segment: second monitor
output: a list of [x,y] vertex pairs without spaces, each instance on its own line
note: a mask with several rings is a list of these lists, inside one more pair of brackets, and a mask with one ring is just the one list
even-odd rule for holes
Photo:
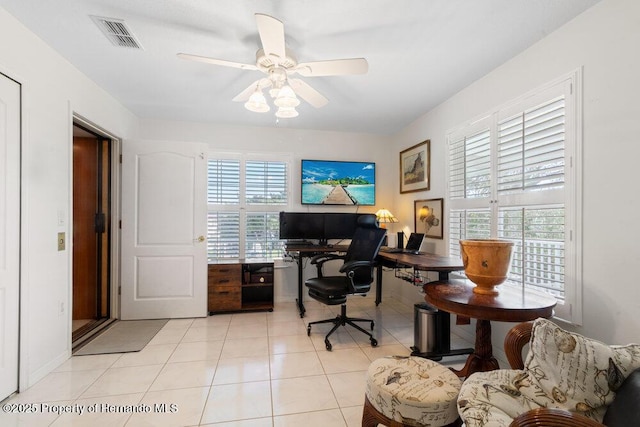
[[307,212],[280,212],[280,239],[293,240],[318,240],[320,244],[326,244],[328,240],[337,239],[351,239],[357,227],[359,217],[364,216],[371,216],[375,218],[375,214],[340,213],[332,212],[323,213]]

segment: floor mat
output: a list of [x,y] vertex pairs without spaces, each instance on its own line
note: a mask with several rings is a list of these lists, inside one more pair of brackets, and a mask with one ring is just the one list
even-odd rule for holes
[[142,350],[147,344],[168,321],[168,319],[159,319],[157,320],[145,320],[117,321],[110,327],[73,353],[73,356],[115,353],[132,352],[136,352]]

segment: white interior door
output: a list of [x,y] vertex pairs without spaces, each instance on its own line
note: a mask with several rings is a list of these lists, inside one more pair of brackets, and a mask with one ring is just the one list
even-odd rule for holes
[[0,401],[18,390],[19,320],[19,285],[20,219],[20,85],[0,73],[0,344]]
[[124,141],[123,146],[122,177],[122,240],[121,316],[122,320],[135,319],[202,317],[207,315],[206,201],[206,146],[202,144],[182,143]]

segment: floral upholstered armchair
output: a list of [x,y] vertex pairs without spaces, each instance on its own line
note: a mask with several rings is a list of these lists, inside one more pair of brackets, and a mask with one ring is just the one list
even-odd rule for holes
[[[503,369],[473,374],[463,383],[458,400],[459,413],[466,427],[594,426],[640,425],[640,345],[611,346],[562,329],[547,319],[538,319],[532,323],[519,324],[510,331],[505,340],[505,348],[512,370]],[[529,351],[523,363],[521,351],[528,342]]]

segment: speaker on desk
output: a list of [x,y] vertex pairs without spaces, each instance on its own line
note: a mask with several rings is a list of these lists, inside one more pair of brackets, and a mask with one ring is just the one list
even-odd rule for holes
[[404,233],[403,231],[399,231],[398,233],[397,231],[397,248],[399,249],[403,249],[404,247]]

